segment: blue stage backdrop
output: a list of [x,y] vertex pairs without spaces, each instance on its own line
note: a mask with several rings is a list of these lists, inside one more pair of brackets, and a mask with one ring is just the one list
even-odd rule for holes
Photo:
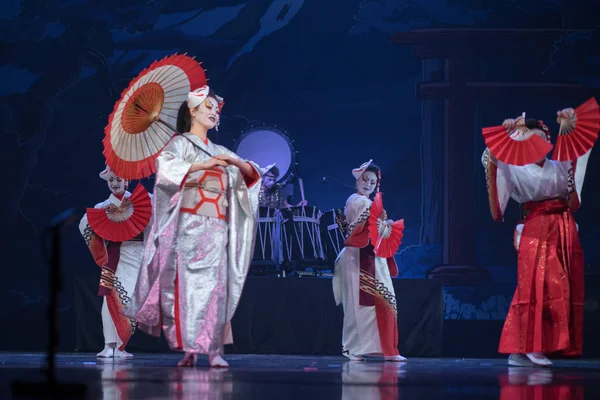
[[[303,178],[308,204],[324,211],[342,207],[352,190],[336,181],[354,184],[350,170],[370,158],[382,167],[386,207],[391,219],[405,218],[406,231],[397,257],[401,279],[437,278],[452,270],[447,266],[465,266],[471,274],[449,276],[445,290],[445,316],[447,320],[503,320],[516,282],[516,254],[512,246],[513,228],[520,215],[515,204],[510,204],[504,224],[495,224],[490,216],[480,158],[484,146],[480,130],[522,113],[545,120],[556,136],[555,110],[578,105],[600,92],[600,29],[590,3],[582,0],[513,1],[293,0],[239,0],[82,2],[69,0],[50,2],[6,0],[1,9],[0,161],[5,185],[0,200],[3,233],[0,248],[0,316],[11,325],[0,333],[0,350],[43,349],[45,341],[48,266],[41,248],[43,231],[53,216],[72,206],[81,211],[107,198],[109,191],[97,174],[103,169],[102,138],[112,106],[132,78],[153,61],[174,53],[187,53],[203,61],[212,87],[226,100],[220,131],[211,133],[211,140],[232,147],[242,131],[254,125],[287,130],[297,154],[297,175]],[[60,300],[62,350],[75,342],[74,291],[76,279],[99,273],[74,223],[63,230],[62,265],[64,288]],[[600,155],[591,153],[582,206],[576,214],[586,257],[586,273],[591,282],[600,271],[599,220],[595,205],[600,198],[596,183],[600,176]],[[598,302],[590,297],[586,315],[597,319]],[[141,183],[152,189],[152,179]]]

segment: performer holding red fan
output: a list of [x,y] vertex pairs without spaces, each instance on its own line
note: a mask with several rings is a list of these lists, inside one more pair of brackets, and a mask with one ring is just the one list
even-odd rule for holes
[[87,216],[89,224],[93,231],[104,239],[114,242],[122,242],[130,240],[142,233],[147,226],[151,215],[151,202],[149,194],[142,185],[138,185],[132,194],[121,199],[118,205],[112,202],[107,205],[106,209],[91,208],[87,209]]
[[[398,273],[393,254],[397,251],[402,236],[403,220],[395,222],[388,220],[383,206],[379,187],[381,180],[381,170],[370,160],[351,172],[356,180],[357,193],[351,195],[346,203],[345,214],[348,225],[346,235],[345,246],[336,260],[333,287],[336,304],[342,304],[344,310],[343,333],[343,355],[353,361],[363,361],[365,356],[384,356],[386,361],[407,361],[398,353],[398,335],[396,302],[392,280]],[[373,203],[369,197],[376,189],[378,193]]]
[[135,321],[124,316],[123,312],[135,287],[143,254],[143,233],[148,225],[151,215],[151,197],[142,185],[138,184],[133,194],[127,191],[128,181],[116,175],[107,167],[99,176],[107,182],[111,194],[108,199],[87,210],[79,225],[80,230],[96,263],[102,268],[99,289],[99,295],[104,297],[101,313],[102,317],[105,349],[96,356],[104,358],[128,358],[133,356],[124,350],[137,325]]
[[382,195],[379,191],[375,197],[370,209],[369,224],[369,238],[374,247],[374,251],[375,255],[386,259],[392,257],[397,251],[400,245],[403,234],[404,224],[404,219],[393,222],[387,221],[387,214],[383,206]]
[[560,125],[560,128],[556,146],[552,158],[559,161],[574,161],[586,154],[593,146],[597,139],[600,128],[600,113],[599,106],[595,98],[591,98],[583,104],[574,110],[570,108],[557,112],[557,121]]
[[525,112],[522,117],[515,120],[514,125],[510,127],[512,131],[508,132],[506,124],[488,128],[482,130],[486,145],[497,159],[507,164],[520,166],[534,163],[544,158],[552,149],[552,145],[546,137],[542,137],[535,134],[531,127],[537,127],[534,120],[528,127],[525,122]]
[[[524,218],[515,231],[515,247],[518,252],[518,279],[517,286],[500,340],[499,353],[510,354],[508,364],[517,366],[552,365],[547,355],[554,353],[565,356],[581,355],[584,291],[583,254],[578,235],[578,228],[571,213],[579,208],[587,161],[600,128],[600,114],[596,101],[592,99],[576,110],[570,108],[557,112],[561,127],[552,160],[546,158],[550,142],[549,130],[542,121],[520,118],[506,120],[503,125],[505,138],[497,138],[497,142],[491,141],[488,128],[483,133],[488,147],[483,154],[482,161],[485,168],[491,213],[494,220],[501,222],[510,197],[524,206]],[[516,140],[516,136],[526,136],[527,144]]]

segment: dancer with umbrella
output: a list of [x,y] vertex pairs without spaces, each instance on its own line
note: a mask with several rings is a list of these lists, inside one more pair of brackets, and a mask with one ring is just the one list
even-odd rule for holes
[[[156,172],[152,222],[145,243],[145,252],[137,284],[125,315],[135,319],[153,335],[159,335],[161,327],[172,350],[186,352],[179,366],[195,366],[198,354],[208,354],[210,366],[227,367],[227,363],[222,357],[224,344],[233,342],[230,322],[238,304],[253,252],[261,177],[258,165],[243,160],[227,149],[211,142],[207,136],[209,130],[217,127],[224,102],[207,86],[203,68],[196,62],[185,55],[175,55],[157,62],[135,79],[117,104],[106,133],[105,156],[111,168],[118,169],[121,176],[139,179]],[[175,132],[173,120],[181,133],[172,137]]]

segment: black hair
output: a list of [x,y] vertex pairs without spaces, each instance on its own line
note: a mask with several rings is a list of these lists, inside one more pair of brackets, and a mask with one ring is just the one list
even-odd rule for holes
[[[184,101],[181,105],[178,112],[177,119],[176,128],[178,133],[182,134],[190,131],[191,127],[191,115],[187,101]],[[212,97],[213,99],[217,99],[216,93],[211,89],[209,89],[208,97]]]
[[279,169],[275,166],[274,166],[266,172],[268,173],[272,173],[275,177],[276,178],[278,178],[280,173]]
[[528,129],[536,129],[543,130],[543,128],[540,123],[537,119],[528,118],[527,120],[526,118],[525,124]]
[[378,183],[379,181],[380,171],[381,171],[380,167],[373,163],[372,163],[366,168],[365,172],[369,172],[368,171],[375,173],[375,174],[377,177]]
[[547,128],[543,124],[543,122],[536,119],[527,119],[525,122],[526,127],[531,130],[537,130],[541,131],[545,134],[545,138],[550,141],[550,133]]
[[184,101],[181,105],[178,112],[177,119],[176,128],[178,133],[185,133],[190,131],[191,127],[191,117],[187,101]]

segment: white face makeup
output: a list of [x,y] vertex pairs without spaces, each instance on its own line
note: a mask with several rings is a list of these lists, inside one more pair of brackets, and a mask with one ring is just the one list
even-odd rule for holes
[[367,197],[371,195],[375,189],[377,185],[377,176],[374,172],[370,171],[365,171],[361,176],[356,182],[357,190],[358,193]]
[[[539,129],[532,129],[532,132],[541,138],[545,141],[547,141],[548,140],[546,134],[543,130]],[[545,157],[537,162],[538,164],[542,164],[545,160]]]
[[209,97],[199,105],[197,109],[192,109],[192,121],[199,124],[204,127],[208,130],[215,128],[218,124],[220,119],[220,112],[217,100],[211,97]]
[[112,194],[116,196],[120,196],[125,192],[128,181],[116,176],[112,171],[109,171],[107,175],[107,181],[108,187]]

